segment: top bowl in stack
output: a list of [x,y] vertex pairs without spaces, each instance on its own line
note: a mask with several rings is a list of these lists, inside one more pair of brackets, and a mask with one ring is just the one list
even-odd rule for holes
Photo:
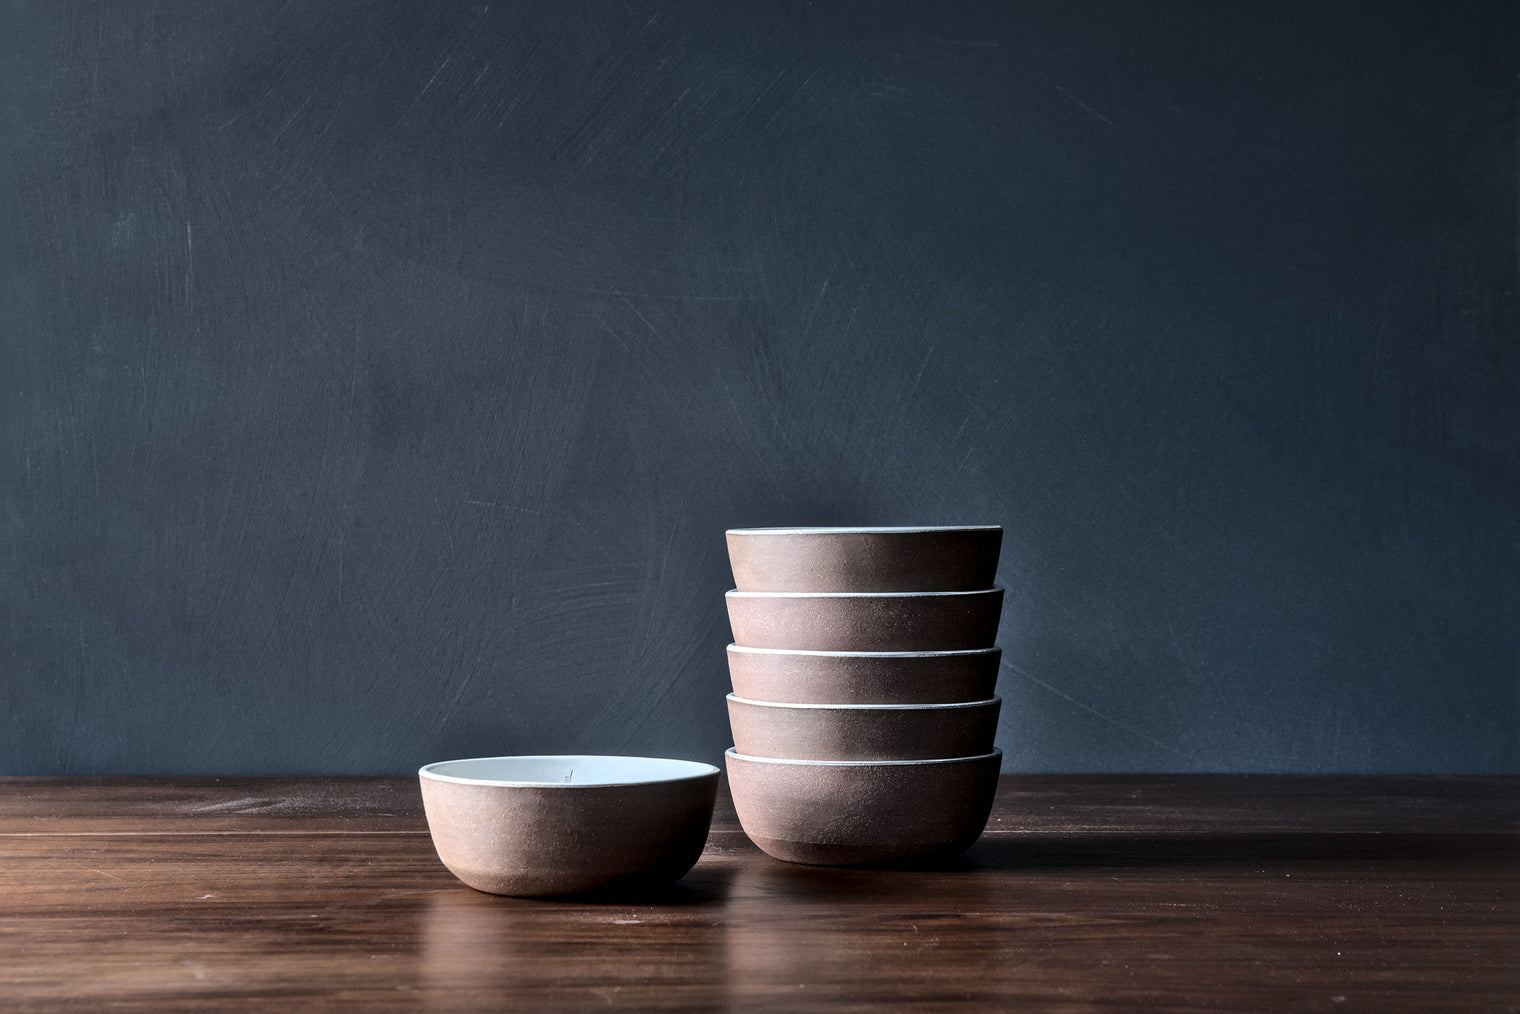
[[975,591],[993,588],[1003,532],[999,526],[960,526],[956,527],[773,528],[733,529],[725,533],[737,592],[894,592]]
[[726,533],[736,587],[726,597],[735,642],[728,651],[734,690],[728,704],[736,747],[727,754],[730,785],[742,826],[761,848],[779,859],[830,865],[891,861],[962,850],[982,832],[996,786],[1001,753],[993,745],[1000,702],[993,694],[1000,651],[994,646],[1004,591],[994,583],[1002,532],[998,526],[734,529]]

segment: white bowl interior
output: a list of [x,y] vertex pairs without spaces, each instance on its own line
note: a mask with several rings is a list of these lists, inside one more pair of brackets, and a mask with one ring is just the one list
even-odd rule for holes
[[1004,594],[1004,586],[996,585],[989,589],[938,591],[856,592],[799,592],[795,591],[781,592],[743,591],[736,588],[725,592],[726,598],[782,599],[791,598],[832,599],[859,599],[948,598],[972,598]]
[[899,659],[904,658],[949,658],[1000,654],[1002,649],[996,646],[988,648],[929,651],[911,651],[879,652],[836,650],[813,650],[753,647],[731,643],[726,647],[730,653],[764,655],[813,656],[835,658]]
[[730,692],[727,699],[743,705],[781,710],[812,711],[949,711],[961,709],[984,708],[1001,702],[999,695],[985,700],[963,702],[910,704],[833,704],[775,702],[747,699]]
[[995,757],[1001,757],[1003,750],[995,747],[990,753],[960,757],[898,760],[811,760],[763,757],[741,754],[733,746],[724,751],[726,757],[730,756],[747,762],[794,766],[843,767],[869,768],[880,767],[925,766],[955,764],[986,760]]
[[432,763],[421,768],[419,774],[424,777],[459,783],[506,786],[614,786],[673,781],[718,773],[718,769],[710,764],[677,759],[594,755],[539,755],[465,759]]
[[1001,526],[991,525],[970,525],[966,526],[923,526],[799,527],[768,527],[728,529],[725,534],[748,535],[804,535],[845,533],[854,534],[950,532],[957,531],[986,531],[999,530]]

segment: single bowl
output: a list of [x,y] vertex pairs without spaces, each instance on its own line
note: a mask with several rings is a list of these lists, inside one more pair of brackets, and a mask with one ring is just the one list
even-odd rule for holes
[[998,676],[1001,648],[954,651],[894,652],[799,651],[769,648],[754,648],[731,644],[726,651],[734,694],[742,698],[783,703],[846,704],[919,704],[979,701],[992,697]]
[[1001,701],[998,697],[976,702],[943,704],[848,705],[792,704],[748,700],[729,694],[727,700],[735,751],[744,756],[780,759],[834,761],[917,760],[980,755],[993,750]]
[[958,854],[977,839],[986,825],[998,783],[1002,751],[996,749],[981,756],[931,760],[859,762],[783,760],[742,756],[731,748],[725,755],[730,788],[741,826],[754,843],[772,857],[789,862],[833,866],[892,862]]
[[607,756],[517,756],[445,761],[424,766],[419,772],[423,802],[434,846],[443,864],[467,885],[487,893],[523,896],[542,896],[611,889],[654,887],[676,881],[694,865],[704,847],[714,807],[719,770],[712,765],[684,760]]
[[725,534],[737,590],[744,591],[841,592],[934,591],[982,590],[994,586],[1003,530],[997,526],[950,526],[946,527],[855,527],[730,529]]
[[987,590],[963,592],[815,593],[728,591],[726,599],[734,643],[746,647],[775,648],[792,650],[890,652],[968,650],[994,647],[1004,593],[1000,587]]

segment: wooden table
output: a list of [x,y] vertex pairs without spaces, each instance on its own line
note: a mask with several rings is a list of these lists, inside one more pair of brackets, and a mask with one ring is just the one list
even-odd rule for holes
[[1455,777],[1005,776],[987,835],[960,860],[921,870],[837,870],[786,865],[760,854],[743,835],[724,794],[703,860],[667,896],[637,901],[543,901],[491,897],[462,886],[434,858],[414,778],[0,779],[0,1010],[340,1007],[378,1009],[925,1009],[940,1008],[1340,1010],[1520,1010],[1520,779]]

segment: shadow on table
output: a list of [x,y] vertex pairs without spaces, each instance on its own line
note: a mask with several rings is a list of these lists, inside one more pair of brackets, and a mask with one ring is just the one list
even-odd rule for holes
[[728,878],[694,869],[677,883],[658,886],[627,887],[557,896],[546,900],[583,903],[589,905],[634,905],[687,907],[721,903],[726,897],[729,885]]
[[1490,857],[1500,862],[1520,859],[1520,836],[1501,832],[1454,833],[1434,832],[1361,832],[1156,834],[1096,833],[1080,834],[1002,834],[985,836],[961,856],[927,867],[941,870],[1146,867],[1189,865],[1222,866],[1285,860],[1436,861]]
[[769,859],[743,866],[737,872],[733,896],[789,897],[844,902],[854,898],[910,902],[924,894],[927,879],[964,893],[968,902],[981,890],[997,890],[998,878],[979,876],[990,871],[1038,873],[1042,871],[1149,870],[1194,868],[1251,870],[1283,863],[1354,861],[1364,866],[1460,861],[1492,864],[1497,869],[1507,869],[1520,860],[1520,838],[1498,833],[1460,834],[1361,833],[1196,835],[1182,833],[1166,835],[1099,834],[1001,834],[984,837],[962,855],[925,861],[845,867],[806,866]]

